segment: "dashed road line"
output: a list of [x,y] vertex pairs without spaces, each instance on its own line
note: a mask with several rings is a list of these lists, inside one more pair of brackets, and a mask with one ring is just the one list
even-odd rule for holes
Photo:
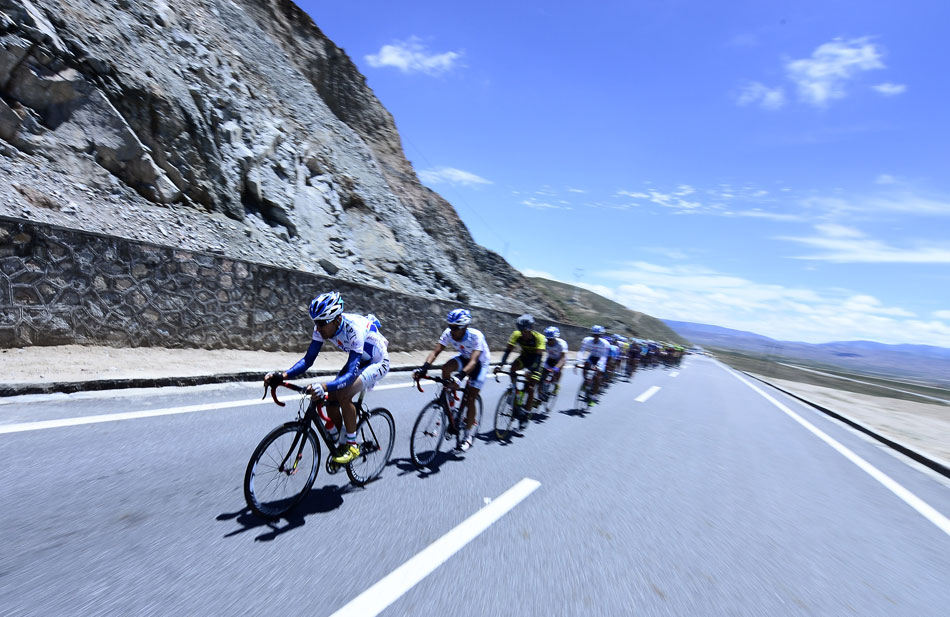
[[670,373],[669,377],[673,378],[677,377],[680,373],[680,371],[675,371],[671,373]]
[[652,386],[647,390],[640,395],[635,399],[638,402],[645,402],[649,399],[662,388],[658,386]]
[[541,485],[538,481],[528,478],[524,478],[488,504],[358,596],[332,614],[331,617],[355,616],[364,617],[374,617],[384,610],[522,501]]

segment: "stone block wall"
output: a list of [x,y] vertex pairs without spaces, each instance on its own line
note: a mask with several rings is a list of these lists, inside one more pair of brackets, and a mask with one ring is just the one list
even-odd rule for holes
[[[184,250],[20,220],[0,217],[0,347],[72,344],[104,344],[114,346],[148,346],[300,351],[307,347],[312,329],[306,310],[312,296],[333,289],[343,292],[347,311],[378,315],[392,350],[430,349],[444,326],[444,315],[459,304],[418,297],[305,272],[234,259],[225,256]],[[518,315],[472,306],[473,325],[484,332],[493,350],[502,350]],[[563,336],[575,350],[587,329],[558,322]],[[540,328],[554,322],[539,322]]]

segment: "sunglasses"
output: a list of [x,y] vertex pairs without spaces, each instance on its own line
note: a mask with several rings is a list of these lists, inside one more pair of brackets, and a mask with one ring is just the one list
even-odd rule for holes
[[451,324],[448,326],[450,330],[454,331],[463,329],[466,327],[462,325],[460,325]]
[[319,327],[324,327],[334,321],[332,319],[330,320],[313,320],[316,326]]

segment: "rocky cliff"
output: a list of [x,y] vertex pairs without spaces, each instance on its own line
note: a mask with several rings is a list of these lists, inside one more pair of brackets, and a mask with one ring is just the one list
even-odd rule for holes
[[291,0],[0,0],[0,214],[304,270],[418,295],[512,311],[530,310],[556,318],[560,310],[542,298],[499,256],[477,245],[449,203],[421,184],[403,153],[396,125],[349,58]]

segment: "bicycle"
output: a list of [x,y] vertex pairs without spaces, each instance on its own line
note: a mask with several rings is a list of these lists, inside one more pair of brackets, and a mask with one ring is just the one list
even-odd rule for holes
[[559,393],[559,384],[554,383],[554,378],[557,373],[552,369],[544,367],[544,376],[540,384],[538,394],[538,398],[544,405],[545,414],[553,411],[555,402]]
[[[332,475],[339,472],[342,467],[331,460],[336,447],[324,424],[330,418],[323,412],[323,402],[305,395],[301,397],[296,419],[278,426],[265,436],[255,449],[247,465],[244,482],[244,493],[248,507],[263,518],[278,518],[298,504],[310,490],[318,473],[321,450],[317,435],[322,438],[329,451],[325,464],[326,472]],[[392,414],[384,408],[368,410],[364,404],[365,389],[354,403],[357,409],[357,431],[360,456],[343,466],[351,482],[358,486],[364,486],[379,476],[386,465],[392,452],[395,436],[395,424]],[[280,407],[287,405],[276,398],[276,389],[278,385],[303,394],[305,388],[285,382],[270,386],[272,399]],[[263,399],[268,393],[266,384]]]
[[[528,397],[525,388],[528,378],[522,374],[518,374],[513,382],[506,389],[500,398],[496,408],[494,427],[496,438],[503,441],[508,439],[515,419],[520,420],[520,428],[522,432],[526,429],[531,411],[523,408]],[[500,383],[498,373],[494,373],[495,380]]]
[[[452,435],[456,435],[456,448],[461,450],[464,439],[469,397],[468,390],[464,392],[460,402],[455,381],[438,377],[423,376],[423,378],[439,383],[441,387],[432,401],[426,404],[420,412],[414,424],[410,440],[410,453],[412,462],[419,468],[427,466],[433,461],[438,453],[443,441],[451,439]],[[475,423],[472,428],[473,432],[477,429],[482,417],[482,400],[480,394],[476,396],[476,414]],[[416,386],[420,392],[425,392],[417,379]],[[474,445],[476,435],[472,434],[470,445]],[[452,401],[448,400],[451,393]]]
[[[592,392],[596,367],[590,367],[587,372],[587,376],[583,380],[579,388],[575,398],[575,409],[580,410],[587,410],[595,400]],[[605,389],[605,384],[601,383],[601,393]],[[578,364],[575,368],[583,368],[583,364]]]

